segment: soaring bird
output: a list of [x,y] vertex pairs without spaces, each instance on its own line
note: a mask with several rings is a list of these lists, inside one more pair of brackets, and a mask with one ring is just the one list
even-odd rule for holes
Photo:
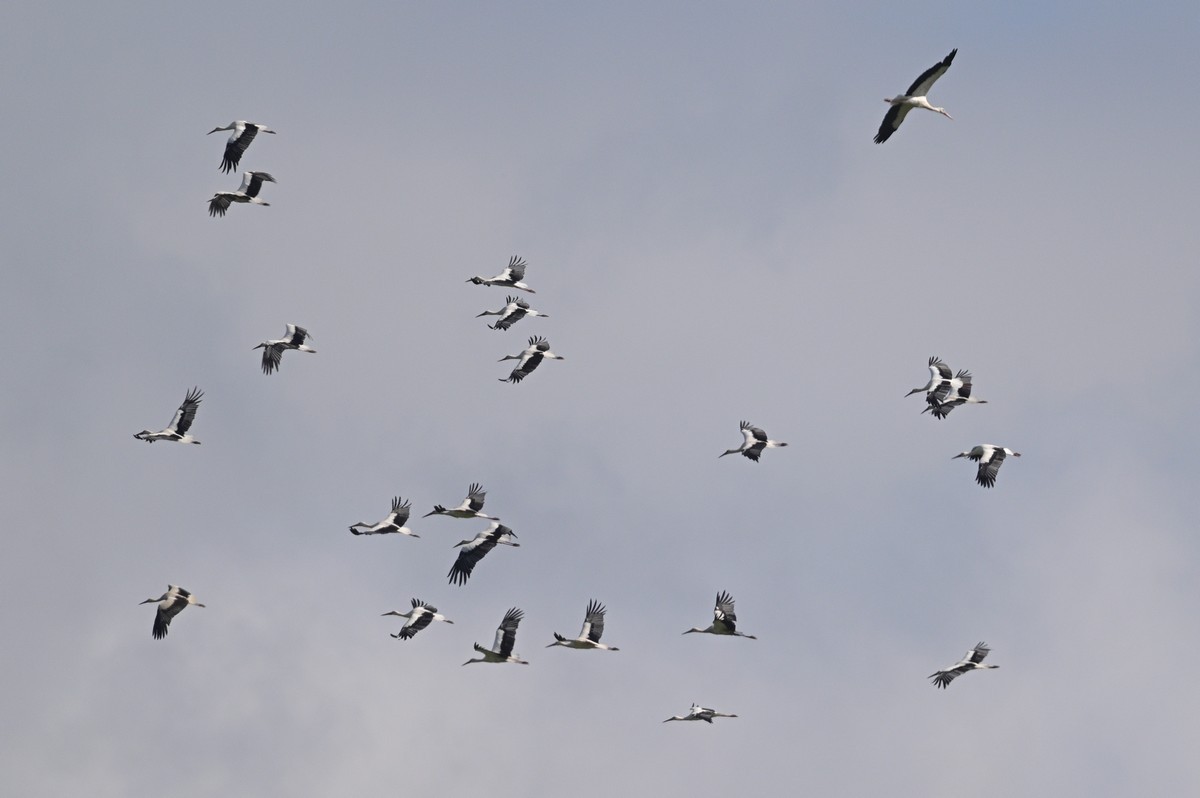
[[515,255],[510,258],[507,268],[497,276],[490,278],[477,276],[470,278],[466,281],[478,285],[510,287],[532,293],[536,292],[522,281],[524,277],[527,264],[523,259]]
[[999,468],[1008,456],[1020,458],[1021,454],[1005,447],[1001,447],[990,444],[980,444],[951,458],[954,459],[965,457],[979,463],[976,478],[978,484],[986,488],[993,488]]
[[928,394],[936,388],[944,381],[949,381],[953,376],[953,372],[947,364],[936,356],[931,356],[928,361],[928,365],[930,373],[930,379],[925,386],[914,388],[906,394],[906,397],[916,393],[924,392]]
[[380,616],[397,616],[406,618],[407,621],[398,634],[391,634],[395,639],[409,639],[428,626],[434,621],[438,621],[453,624],[451,620],[438,613],[437,608],[414,597],[411,601],[412,609],[408,612],[390,611]]
[[527,301],[521,298],[509,295],[506,299],[507,304],[498,311],[487,311],[477,314],[476,318],[492,315],[500,317],[495,324],[488,325],[490,329],[505,331],[526,316],[548,318],[548,315],[533,309]]
[[507,612],[497,630],[493,647],[489,650],[475,642],[474,650],[482,655],[481,658],[473,658],[462,664],[464,665],[478,662],[493,663],[505,663],[530,664],[512,654],[515,643],[516,632],[519,624],[523,618],[523,611],[514,607]]
[[519,546],[514,540],[516,536],[512,529],[494,521],[488,528],[478,533],[473,539],[460,541],[455,547],[461,547],[458,555],[448,574],[449,584],[464,585],[471,575],[476,564],[489,552],[498,545]]
[[735,714],[727,714],[718,712],[710,708],[702,707],[693,703],[687,716],[674,715],[662,722],[677,721],[704,721],[710,724],[713,724],[713,718],[721,717],[734,718],[739,717]]
[[971,373],[960,369],[954,379],[944,382],[934,391],[929,394],[927,398],[928,406],[922,412],[931,412],[932,416],[943,421],[955,407],[970,403],[988,403],[988,401],[971,396],[973,388]]
[[349,530],[355,535],[391,534],[396,533],[417,538],[421,537],[405,526],[410,514],[410,502],[402,501],[401,497],[397,496],[392,499],[391,511],[383,520],[373,525],[365,522],[358,522],[350,526]]
[[188,432],[194,420],[203,392],[195,387],[185,395],[185,399],[178,409],[170,424],[166,429],[156,432],[146,430],[133,434],[135,438],[151,443],[160,440],[164,440],[184,443],[201,444],[198,440],[191,436]]
[[963,658],[953,666],[930,675],[935,686],[944,689],[948,687],[949,683],[959,676],[969,671],[977,669],[992,669],[1000,667],[992,664],[982,664],[983,660],[991,650],[984,642],[980,642],[971,650],[966,653]]
[[752,639],[757,639],[754,635],[750,635],[743,632],[737,631],[736,625],[735,602],[732,596],[723,590],[717,594],[714,610],[714,621],[709,627],[703,629],[694,627],[682,633],[707,633],[717,635],[740,636]]
[[549,343],[544,337],[534,336],[529,339],[529,347],[516,355],[511,355],[501,358],[499,362],[510,360],[519,360],[518,364],[507,378],[499,378],[503,382],[519,383],[539,366],[543,359],[565,359],[551,352]]
[[210,131],[208,135],[216,132],[230,130],[234,131],[228,140],[225,149],[222,163],[220,168],[222,172],[229,173],[237,167],[243,154],[259,132],[272,134],[276,132],[260,124],[240,120],[231,123],[224,127],[217,127]]
[[456,518],[481,518],[493,521],[499,521],[499,518],[486,515],[482,511],[486,496],[486,492],[479,483],[472,483],[469,487],[467,496],[458,507],[448,509],[441,505],[435,505],[433,510],[422,517],[428,517],[432,515],[444,515]]
[[555,632],[554,635],[555,641],[546,647],[561,646],[578,649],[596,649],[614,651],[618,651],[618,647],[602,644],[600,640],[603,633],[606,609],[601,603],[593,599],[589,603],[586,610],[585,617],[579,636],[574,639],[569,639]]
[[787,447],[787,443],[770,440],[762,429],[752,426],[749,422],[740,421],[740,429],[744,437],[744,441],[739,447],[725,451],[720,457],[740,453],[754,462],[758,462],[762,451],[766,448],[772,448]]
[[883,143],[898,129],[908,112],[914,108],[923,108],[953,119],[943,108],[934,106],[929,103],[926,96],[931,87],[949,68],[958,50],[954,49],[940,62],[923,72],[909,88],[906,93],[883,101],[891,105],[882,122],[874,139],[875,143]]
[[162,639],[167,635],[169,625],[174,617],[189,605],[203,607],[188,590],[174,585],[168,585],[167,592],[157,598],[148,598],[138,604],[158,603],[156,615],[152,630],[153,639]]
[[216,192],[209,202],[209,210],[210,216],[224,216],[231,203],[252,203],[267,206],[271,205],[257,197],[263,182],[276,182],[272,176],[265,172],[248,171],[243,174],[243,182],[237,191]]
[[261,367],[264,374],[268,375],[280,368],[282,353],[287,350],[297,350],[302,352],[315,353],[316,351],[305,344],[306,339],[310,338],[308,331],[304,328],[288,323],[284,338],[263,341],[252,349],[264,348]]

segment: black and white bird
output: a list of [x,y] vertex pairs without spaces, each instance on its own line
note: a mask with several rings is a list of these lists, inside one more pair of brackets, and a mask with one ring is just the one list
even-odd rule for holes
[[927,408],[921,412],[931,412],[933,416],[939,420],[944,420],[955,407],[970,403],[982,404],[988,401],[972,396],[973,385],[971,373],[961,369],[953,379],[945,381],[927,396]]
[[172,441],[182,443],[201,444],[189,432],[195,417],[203,392],[195,387],[187,393],[183,402],[179,407],[170,424],[166,429],[156,432],[146,430],[133,434],[135,438],[151,443],[160,440]]
[[1001,447],[990,444],[980,444],[951,458],[954,459],[965,457],[978,463],[976,482],[986,488],[994,487],[999,468],[1007,457],[1020,457],[1022,454],[1005,447]]
[[750,639],[757,639],[755,636],[738,631],[736,626],[735,602],[731,594],[721,590],[717,595],[715,603],[713,623],[705,629],[694,627],[682,633],[707,633],[716,635],[735,636],[740,636]]
[[906,394],[906,398],[912,394],[924,392],[928,395],[933,391],[944,381],[950,381],[953,377],[953,372],[947,364],[936,356],[931,356],[928,361],[928,366],[930,373],[930,379],[925,386],[915,388],[911,390]]
[[494,330],[507,330],[520,320],[526,316],[548,318],[548,315],[533,309],[526,300],[513,296],[508,296],[506,299],[507,305],[498,311],[485,311],[477,315],[477,318],[490,315],[500,317],[495,324],[487,325]]
[[734,718],[739,717],[735,714],[729,714],[718,712],[712,709],[693,704],[688,714],[684,716],[676,715],[665,720],[662,722],[677,721],[704,721],[710,724],[713,723],[713,718],[721,717],[730,718]]
[[1000,667],[992,664],[982,664],[984,659],[991,650],[984,642],[980,642],[971,650],[966,653],[963,658],[952,667],[938,671],[928,677],[932,679],[935,686],[944,689],[957,677],[972,670],[979,669],[992,669]]
[[549,343],[544,337],[534,336],[529,339],[529,347],[516,355],[511,355],[501,358],[499,362],[503,362],[507,360],[519,360],[518,364],[507,378],[499,378],[503,382],[519,383],[539,366],[543,359],[556,359],[563,360],[564,358],[551,352]]
[[437,608],[414,597],[411,601],[412,609],[407,612],[392,611],[385,613],[380,616],[398,616],[408,619],[399,633],[390,635],[398,639],[409,639],[428,626],[434,621],[439,621],[451,624],[454,623],[438,612]]
[[263,341],[252,349],[264,348],[261,367],[264,374],[268,375],[279,369],[283,352],[287,350],[294,350],[311,353],[316,353],[315,349],[311,348],[304,343],[310,336],[307,329],[288,323],[284,338]]
[[440,515],[463,519],[472,518],[480,518],[493,521],[499,521],[499,518],[487,515],[482,512],[486,496],[486,492],[479,483],[472,483],[469,487],[467,496],[458,507],[448,509],[441,505],[435,505],[433,510],[423,516]]
[[752,426],[749,422],[741,421],[740,426],[744,439],[739,447],[726,451],[718,457],[723,457],[727,455],[740,453],[747,458],[755,462],[759,462],[760,455],[765,448],[775,448],[786,447],[788,443],[770,440],[762,429]]
[[208,135],[216,132],[232,130],[233,132],[226,145],[220,171],[228,173],[236,169],[243,154],[259,132],[272,134],[276,132],[260,124],[240,120],[223,127],[217,127],[210,131]]
[[497,522],[493,522],[488,529],[483,530],[472,539],[461,541],[454,546],[460,549],[457,559],[448,573],[449,584],[464,585],[471,575],[476,564],[489,552],[498,545],[519,546],[515,541],[516,536],[512,529]]
[[349,530],[355,535],[393,534],[397,533],[417,538],[421,537],[405,526],[410,514],[410,502],[403,500],[398,496],[393,498],[390,513],[381,521],[373,525],[365,522],[358,522],[350,526]]
[[209,202],[209,210],[210,216],[224,216],[232,203],[252,203],[267,206],[271,204],[258,198],[263,182],[276,182],[272,176],[265,172],[248,171],[243,174],[243,181],[238,190],[234,191],[217,192]]
[[560,646],[577,649],[595,649],[613,651],[619,651],[618,647],[606,645],[600,642],[604,628],[606,609],[601,603],[594,599],[589,602],[585,614],[585,618],[579,636],[574,639],[569,639],[557,633],[553,633],[555,641],[546,647]]
[[156,615],[152,630],[153,639],[162,639],[167,635],[169,626],[173,618],[189,605],[205,607],[205,605],[198,602],[192,594],[187,590],[174,585],[168,585],[167,592],[157,598],[148,598],[138,604],[158,603]]
[[929,103],[926,96],[931,87],[949,68],[958,50],[954,49],[940,62],[929,68],[919,76],[904,94],[884,100],[892,106],[885,116],[874,139],[875,143],[881,143],[887,140],[899,127],[910,110],[914,108],[923,108],[953,119],[942,107],[936,107]]
[[523,282],[527,263],[520,257],[515,255],[510,258],[509,263],[505,270],[495,277],[487,278],[477,276],[470,278],[466,281],[477,285],[511,287],[531,293],[536,292]]
[[530,664],[513,654],[517,629],[519,624],[523,618],[523,610],[514,607],[507,612],[497,630],[492,649],[487,649],[475,642],[474,650],[483,656],[479,658],[473,658],[462,664],[464,665],[478,662],[487,663],[505,663]]

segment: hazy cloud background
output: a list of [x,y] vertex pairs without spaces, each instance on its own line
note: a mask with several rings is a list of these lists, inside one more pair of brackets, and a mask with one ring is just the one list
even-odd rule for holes
[[[0,32],[7,147],[0,215],[4,246],[3,510],[0,792],[32,796],[430,794],[768,794],[953,796],[1188,794],[1197,791],[1196,574],[1196,372],[1196,6],[1171,2],[1140,6],[1021,3],[986,9],[960,4],[471,4],[13,5]],[[346,525],[382,517],[397,492],[419,511],[459,501],[471,480],[489,489],[488,507],[520,534],[521,549],[492,552],[463,589],[445,584],[454,544],[484,525],[436,517],[412,523],[422,539],[352,538]],[[226,134],[203,134],[236,118],[271,124],[241,163],[276,175],[264,208],[238,206],[210,220],[204,202],[239,181],[217,171]],[[986,404],[934,423],[904,391],[923,382],[930,353],[973,371]],[[870,143],[890,97],[955,46],[960,55],[933,93],[956,121],[916,112],[885,146]],[[502,305],[506,291],[465,285],[468,276],[497,274],[513,252],[526,256],[540,318],[494,333],[473,315]],[[527,611],[516,645],[530,667],[459,668],[514,604]],[[555,630],[575,635],[589,597],[608,603],[611,655],[542,649]],[[204,446],[141,445],[131,433],[164,426],[191,385],[206,391],[194,429]],[[251,348],[290,322],[310,328],[318,355],[285,355],[282,372],[266,379]],[[210,605],[180,615],[165,642],[150,639],[153,608],[136,606],[172,581]],[[924,678],[983,638],[1001,669],[935,691]],[[984,492],[955,453],[986,440],[1025,452]],[[512,387],[498,359],[540,332],[565,356]],[[750,641],[679,635],[708,621],[717,589],[731,590]],[[755,464],[716,455],[737,443],[741,417],[793,444]],[[387,636],[414,595],[456,620],[403,644]],[[659,723],[695,701],[742,716],[713,727]]]

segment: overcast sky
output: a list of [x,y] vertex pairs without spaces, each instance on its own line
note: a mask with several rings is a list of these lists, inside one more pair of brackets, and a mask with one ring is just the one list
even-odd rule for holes
[[[713,3],[14,4],[0,29],[0,95],[6,123],[0,207],[4,552],[0,560],[0,793],[25,796],[404,795],[751,795],[890,796],[1185,795],[1200,792],[1196,522],[1198,363],[1196,5],[1172,1],[1151,4]],[[381,519],[398,493],[420,513],[460,501],[473,480],[522,545],[491,552],[464,588],[446,584],[457,543],[486,522],[413,518],[419,538],[350,536],[348,524]],[[217,170],[227,133],[204,134],[237,118],[269,124],[241,161],[278,179],[261,192],[271,207],[239,206],[213,220],[204,202],[240,180]],[[498,273],[513,253],[525,256],[539,318],[498,333],[474,317],[510,292],[463,282]],[[906,391],[925,382],[932,354],[973,372],[982,404],[935,422]],[[871,143],[890,97],[957,46],[956,62],[931,95],[955,120],[916,110],[885,145]],[[531,665],[460,668],[512,605],[526,610],[515,648]],[[610,653],[544,649],[554,631],[575,636],[589,598],[607,603]],[[131,433],[164,427],[192,385],[206,392],[192,431],[204,445],[142,444]],[[309,328],[318,355],[285,354],[280,373],[264,377],[252,347],[292,322]],[[983,639],[1000,667],[935,690],[925,678]],[[986,441],[1020,450],[988,492],[956,453]],[[152,605],[171,582],[208,604],[177,616],[165,641],[151,639]],[[720,589],[736,596],[740,626],[758,641],[679,634],[707,623]],[[564,355],[516,386],[498,382],[533,333]],[[454,619],[405,642],[388,637],[415,596]],[[791,444],[753,462],[717,454],[740,443],[740,418]],[[694,701],[741,717],[713,724],[661,724]]]

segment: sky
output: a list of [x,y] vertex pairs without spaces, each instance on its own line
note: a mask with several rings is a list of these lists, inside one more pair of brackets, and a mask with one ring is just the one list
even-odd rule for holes
[[[0,221],[4,555],[0,560],[0,793],[26,796],[467,794],[576,796],[762,794],[949,796],[1192,794],[1200,790],[1196,620],[1198,429],[1188,397],[1199,392],[1195,201],[1199,17],[1191,2],[1150,4],[519,3],[13,5],[0,32],[0,94],[7,120]],[[460,501],[473,481],[522,544],[490,553],[463,588],[446,584],[456,544],[486,522],[413,517],[420,538],[350,536],[348,524],[382,519],[396,494],[412,501],[415,515]],[[218,171],[226,134],[204,134],[237,118],[268,124],[240,165],[274,174],[262,207],[239,205],[214,220],[204,203],[240,181]],[[925,382],[929,355],[973,372],[979,404],[935,422],[906,391]],[[955,47],[956,61],[930,94],[955,120],[915,110],[885,145],[871,143],[890,98]],[[474,315],[501,307],[508,291],[464,282],[498,273],[514,253],[526,258],[537,318],[496,333]],[[514,605],[526,611],[515,650],[532,664],[460,668]],[[138,443],[132,433],[164,427],[191,386],[205,394],[192,430],[203,446]],[[590,598],[607,604],[606,653],[546,649],[553,632],[574,636]],[[263,376],[254,344],[281,335],[287,322],[307,327],[318,354],[285,353],[279,374]],[[1018,450],[988,491],[954,454],[986,441]],[[926,679],[982,639],[998,667],[937,690]],[[152,605],[170,582],[207,604],[177,616],[165,641],[151,639]],[[716,592],[732,592],[747,640],[680,633],[709,623]],[[562,354],[517,386],[499,382],[534,333]],[[753,462],[717,454],[739,443],[742,418],[791,445]],[[414,596],[453,619],[404,642],[390,637]],[[695,702],[740,716],[713,724],[661,724]]]

